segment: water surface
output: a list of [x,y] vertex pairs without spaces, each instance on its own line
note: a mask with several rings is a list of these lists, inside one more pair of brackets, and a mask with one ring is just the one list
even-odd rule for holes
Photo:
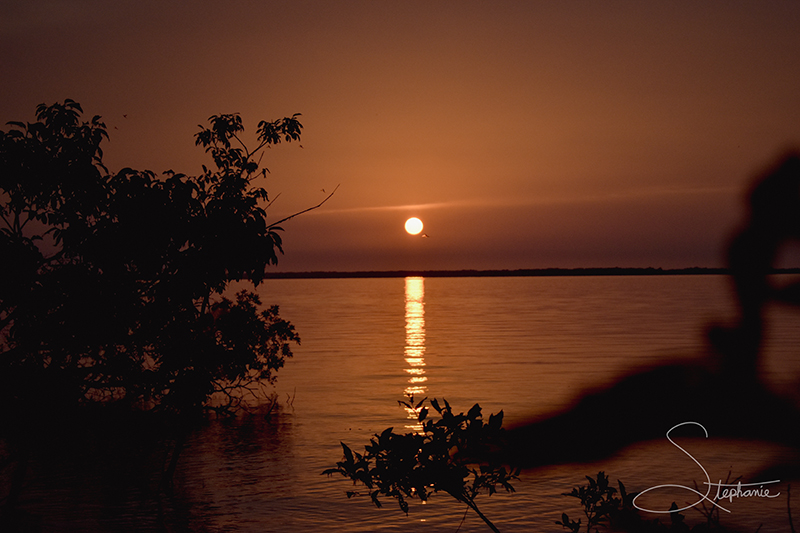
[[[409,394],[447,399],[460,412],[479,402],[486,416],[504,409],[506,425],[567,407],[584,390],[609,383],[635,369],[661,363],[696,359],[705,353],[704,330],[710,322],[731,320],[735,311],[726,278],[719,276],[637,276],[629,277],[544,277],[268,280],[260,289],[264,302],[280,304],[282,316],[294,323],[303,340],[278,376],[276,391],[281,404],[268,418],[260,415],[237,421],[214,421],[195,433],[179,465],[175,494],[157,500],[128,482],[113,495],[106,491],[116,483],[97,474],[57,472],[67,466],[39,467],[25,496],[53,531],[114,531],[169,530],[265,532],[292,531],[457,531],[488,531],[481,521],[445,495],[437,495],[426,505],[414,505],[406,517],[390,499],[378,510],[365,498],[347,499],[345,492],[354,488],[346,479],[319,474],[341,458],[340,440],[358,450],[375,433],[392,426],[397,432],[415,427],[397,401]],[[634,445],[618,456],[593,464],[548,467],[524,472],[515,493],[478,498],[479,505],[502,531],[561,531],[554,523],[564,511],[579,518],[578,501],[561,495],[601,469],[633,491],[668,482],[702,480],[698,467],[665,440]],[[770,443],[712,440],[691,440],[691,449],[714,478],[755,475],[765,464],[797,454]],[[763,366],[763,379],[783,395],[796,392],[800,367],[796,318],[788,309],[776,308],[771,310],[771,327]],[[737,501],[722,523],[741,524],[746,530],[787,531],[786,499]],[[54,495],[53,476],[65,478],[63,491]],[[699,519],[699,513],[686,511],[690,521]]]

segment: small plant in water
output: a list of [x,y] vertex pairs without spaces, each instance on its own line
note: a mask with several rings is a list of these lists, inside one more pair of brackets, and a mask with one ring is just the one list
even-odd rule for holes
[[[586,533],[599,532],[601,527],[608,531],[622,531],[630,533],[664,533],[668,532],[691,533],[703,533],[710,532],[725,533],[731,531],[719,524],[719,515],[711,508],[704,505],[700,512],[707,520],[692,527],[685,522],[685,516],[678,511],[678,507],[673,501],[669,515],[669,523],[663,523],[657,519],[646,520],[633,505],[633,500],[636,494],[627,492],[622,482],[618,481],[619,491],[610,485],[608,477],[601,470],[595,479],[587,475],[588,485],[580,486],[563,495],[579,499],[583,507],[583,512],[587,520],[585,529]],[[554,522],[573,533],[579,533],[582,528],[582,519],[572,520],[566,513],[562,513],[561,520]],[[789,508],[789,519],[791,525],[791,512]]]
[[[407,514],[409,509],[408,499],[418,498],[424,502],[434,493],[442,491],[468,506],[495,532],[500,532],[476,505],[475,498],[481,493],[494,494],[499,486],[510,492],[515,492],[510,482],[518,478],[519,469],[510,470],[487,459],[491,454],[491,447],[498,442],[502,432],[503,411],[491,416],[487,422],[483,422],[480,405],[476,404],[466,413],[453,414],[450,404],[445,399],[443,407],[435,398],[429,404],[440,416],[439,420],[428,419],[429,409],[424,407],[427,397],[415,404],[413,394],[408,401],[398,402],[417,414],[417,420],[422,426],[421,431],[403,434],[394,433],[391,427],[374,436],[366,446],[364,454],[359,454],[342,442],[344,457],[336,466],[322,472],[328,475],[339,473],[366,487],[373,503],[381,508],[380,496],[395,497],[401,509]],[[359,495],[357,491],[348,491],[347,497]]]

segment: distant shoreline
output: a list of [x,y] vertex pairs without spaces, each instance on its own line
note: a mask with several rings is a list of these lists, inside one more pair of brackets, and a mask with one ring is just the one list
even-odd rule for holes
[[[673,269],[649,268],[634,268],[612,267],[610,268],[557,268],[502,270],[416,270],[336,272],[338,271],[290,272],[267,273],[264,279],[315,279],[338,278],[393,278],[416,277],[495,277],[568,276],[638,276],[661,275],[726,275],[730,273],[728,268],[714,268],[696,267]],[[775,269],[774,273],[781,274],[800,273],[800,267],[789,269]]]

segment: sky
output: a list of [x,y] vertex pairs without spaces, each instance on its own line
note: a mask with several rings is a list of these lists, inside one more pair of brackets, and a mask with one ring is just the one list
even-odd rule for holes
[[[104,159],[111,172],[125,167],[199,174],[209,159],[194,143],[194,135],[210,115],[238,112],[252,134],[258,122],[301,113],[302,142],[275,146],[264,155],[272,221],[321,202],[338,185],[336,192],[321,208],[284,223],[284,252],[276,271],[650,267],[723,266],[725,242],[743,219],[747,185],[785,151],[800,145],[800,1],[657,2],[290,1],[4,1],[0,2],[0,122],[33,120],[36,105],[70,98],[81,103],[87,116],[101,115],[110,130]],[[427,237],[407,235],[402,226],[411,215],[423,220]]]

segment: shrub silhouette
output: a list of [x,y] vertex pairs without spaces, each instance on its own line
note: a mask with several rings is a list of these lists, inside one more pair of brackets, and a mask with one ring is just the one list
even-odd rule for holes
[[[429,403],[441,417],[436,421],[428,418],[429,409],[423,406],[427,398],[415,404],[412,395],[409,402],[399,402],[417,414],[417,419],[422,425],[422,431],[396,435],[390,427],[374,437],[365,448],[365,454],[354,453],[346,444],[341,443],[345,457],[336,466],[323,472],[328,475],[339,473],[366,487],[374,504],[381,508],[380,496],[389,496],[395,498],[403,512],[408,513],[409,507],[407,499],[418,498],[424,502],[434,493],[442,491],[468,506],[494,531],[499,531],[480,510],[474,500],[481,493],[494,494],[499,486],[510,492],[514,491],[511,481],[517,478],[519,471],[509,471],[504,467],[488,460],[491,447],[497,444],[502,434],[503,412],[490,416],[488,422],[483,421],[480,405],[476,404],[466,413],[453,414],[451,406],[445,399],[443,407],[435,398]],[[348,498],[359,494],[355,491],[349,491]]]
[[[209,407],[221,413],[233,413],[247,394],[259,392],[264,384],[272,382],[299,338],[292,325],[279,317],[278,307],[263,307],[256,293],[244,289],[232,299],[222,296],[231,281],[248,280],[256,287],[282,251],[281,227],[267,219],[267,192],[256,180],[266,172],[255,158],[266,146],[299,140],[302,128],[297,115],[257,125],[257,145],[251,150],[239,139],[244,128],[238,114],[216,115],[196,135],[196,143],[212,156],[213,163],[196,176],[167,171],[163,175],[126,168],[111,174],[103,164],[101,144],[109,135],[99,115],[84,121],[79,103],[68,99],[61,103],[37,106],[35,123],[9,122],[9,131],[0,131],[0,418],[0,436],[19,442],[71,420],[89,408],[115,409],[118,413],[140,411],[166,415],[177,428]],[[170,474],[183,440],[179,435],[169,470]]]

